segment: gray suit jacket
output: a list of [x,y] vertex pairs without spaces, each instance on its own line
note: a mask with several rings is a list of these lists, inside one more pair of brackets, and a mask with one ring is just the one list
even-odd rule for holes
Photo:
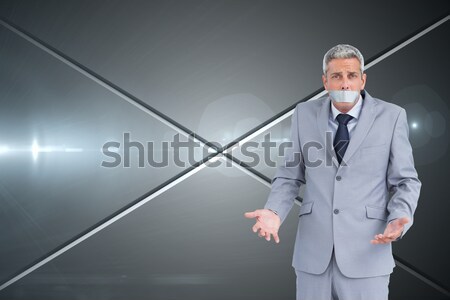
[[333,247],[339,268],[346,277],[356,278],[377,276],[390,274],[395,266],[391,244],[370,244],[376,234],[383,233],[389,221],[402,217],[407,217],[411,220],[404,228],[402,238],[413,223],[413,217],[417,204],[421,186],[414,165],[412,150],[408,137],[409,133],[405,109],[398,106],[370,96],[366,91],[362,91],[363,103],[361,113],[341,165],[338,164],[332,144],[332,135],[327,133],[330,108],[330,100],[328,96],[298,104],[295,109],[292,117],[291,138],[293,146],[285,155],[285,165],[280,166],[272,182],[272,188],[265,207],[276,211],[283,222],[293,205],[301,184],[306,185],[302,204],[299,210],[299,220],[292,265],[296,269],[310,273],[319,274],[325,271],[330,260]]

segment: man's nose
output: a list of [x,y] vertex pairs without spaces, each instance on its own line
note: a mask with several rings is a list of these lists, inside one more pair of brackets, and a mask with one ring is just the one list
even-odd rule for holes
[[347,79],[343,79],[341,87],[342,90],[348,90],[350,89],[349,82]]

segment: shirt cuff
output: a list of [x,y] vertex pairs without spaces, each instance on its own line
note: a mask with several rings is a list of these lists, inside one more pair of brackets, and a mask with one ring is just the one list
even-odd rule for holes
[[272,211],[274,214],[278,215],[278,212],[269,208],[268,210]]

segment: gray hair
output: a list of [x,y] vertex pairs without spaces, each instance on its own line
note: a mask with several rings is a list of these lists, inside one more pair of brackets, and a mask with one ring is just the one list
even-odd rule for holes
[[364,60],[363,56],[359,50],[355,47],[347,44],[340,44],[333,47],[329,50],[327,52],[324,56],[323,63],[323,74],[325,75],[327,70],[327,66],[330,61],[334,59],[345,58],[356,58],[360,61],[361,74],[363,74],[364,68]]

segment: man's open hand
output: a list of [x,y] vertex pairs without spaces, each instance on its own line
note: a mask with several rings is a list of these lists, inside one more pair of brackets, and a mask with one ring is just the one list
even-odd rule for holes
[[402,233],[404,228],[404,225],[408,223],[409,219],[405,217],[397,219],[396,219],[391,222],[387,225],[385,230],[383,234],[379,234],[375,235],[375,239],[369,241],[373,244],[384,244],[389,243],[396,240]]
[[272,211],[267,209],[259,209],[252,212],[246,212],[245,215],[246,218],[256,218],[256,222],[252,229],[255,233],[259,231],[258,235],[261,237],[265,237],[266,241],[270,241],[272,234],[276,243],[281,242],[278,236],[278,232],[281,222],[279,216]]

